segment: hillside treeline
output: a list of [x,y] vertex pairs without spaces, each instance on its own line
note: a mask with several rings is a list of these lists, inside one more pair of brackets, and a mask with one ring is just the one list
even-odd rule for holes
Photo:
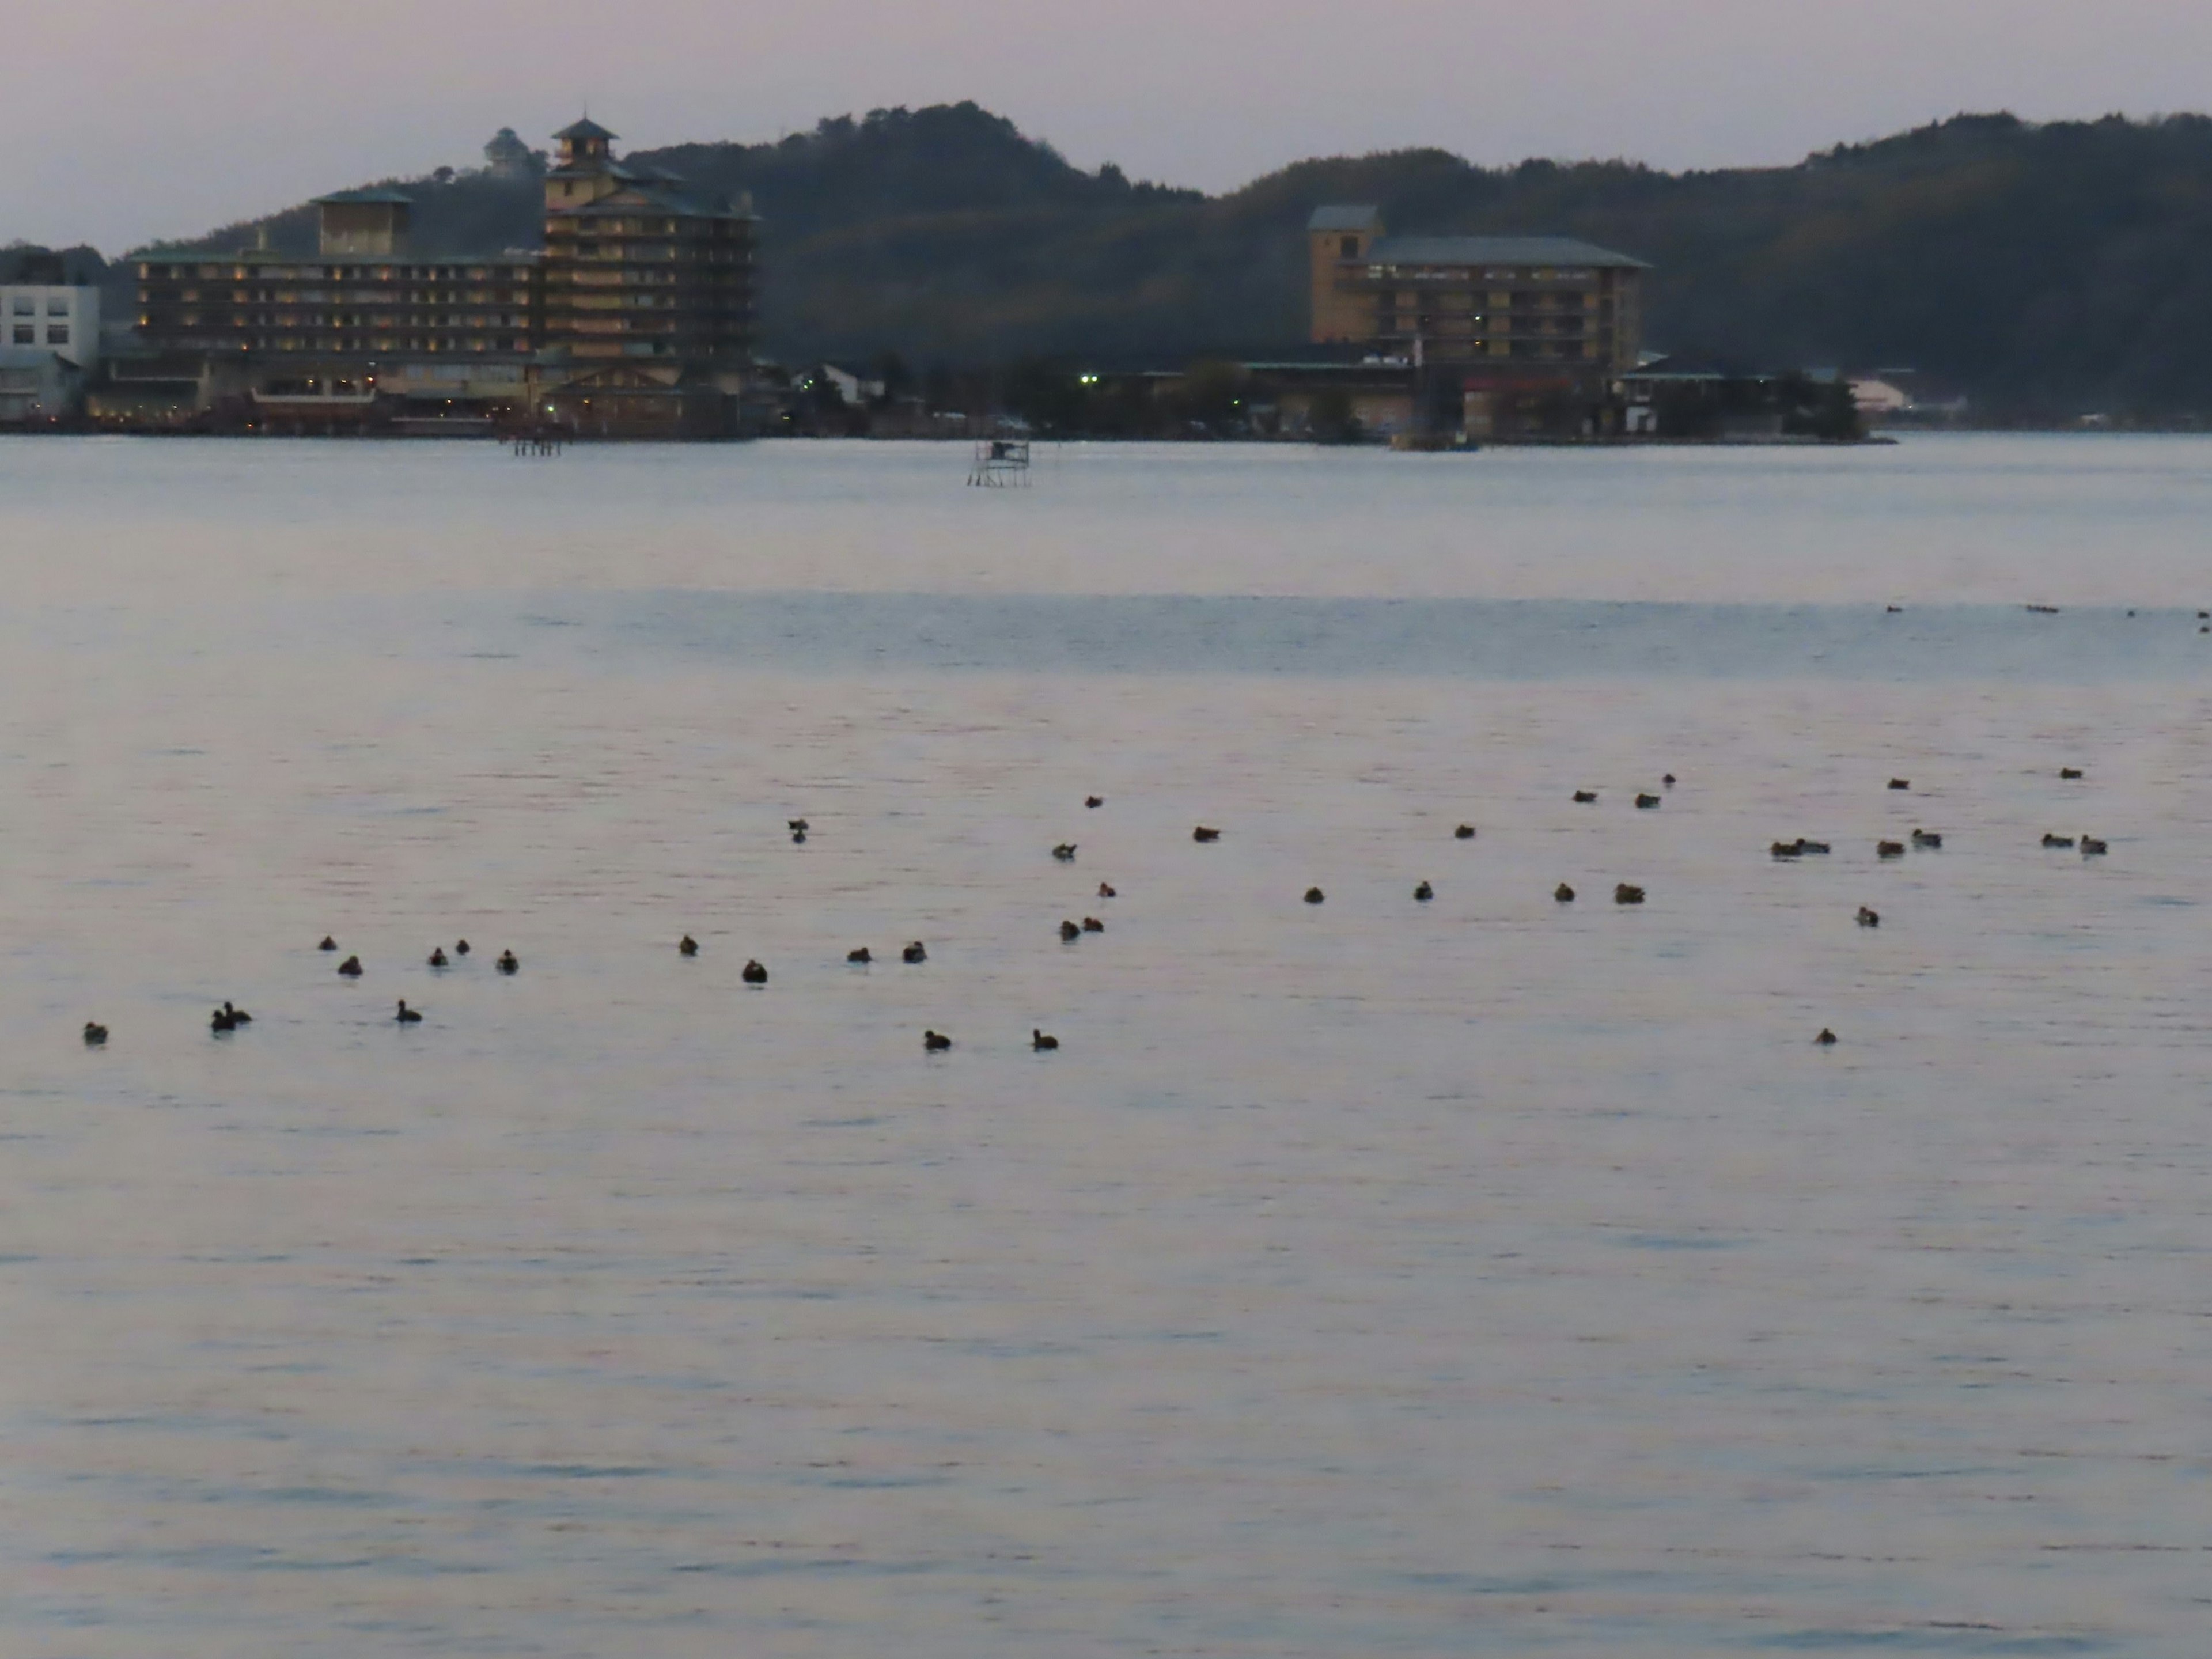
[[[691,143],[629,157],[683,174],[703,194],[750,197],[763,216],[763,348],[787,362],[896,354],[915,365],[985,363],[1055,355],[1107,367],[1178,366],[1206,355],[1266,355],[1297,345],[1304,331],[1304,223],[1317,203],[1376,202],[1402,231],[1578,234],[1653,263],[1646,343],[1751,366],[1910,367],[1971,392],[1984,407],[2031,416],[2097,410],[2157,418],[2212,407],[2212,118],[2031,125],[2006,115],[1962,117],[1878,142],[1837,148],[1788,167],[1668,173],[1632,163],[1532,161],[1487,169],[1439,149],[1303,161],[1220,197],[1129,181],[1113,167],[1087,173],[987,111],[965,104],[835,119],[772,144]],[[441,252],[534,246],[539,233],[536,179],[472,171],[401,182],[418,195],[417,236]],[[276,246],[308,246],[312,215],[298,207],[265,222]],[[247,223],[205,239],[212,248],[250,244],[260,226]]]

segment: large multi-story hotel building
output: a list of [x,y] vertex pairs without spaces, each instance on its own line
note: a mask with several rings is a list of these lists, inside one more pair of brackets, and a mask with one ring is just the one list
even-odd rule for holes
[[1308,222],[1312,343],[1359,349],[1368,358],[1423,370],[1425,382],[1415,390],[1413,422],[1449,420],[1475,437],[1540,431],[1603,432],[1618,416],[1615,382],[1640,360],[1644,261],[1577,240],[1552,236],[1419,236],[1388,234],[1379,209],[1364,205],[1320,207]]
[[253,248],[224,257],[199,252],[144,254],[137,260],[139,341],[158,353],[204,355],[214,383],[273,428],[333,427],[406,410],[426,421],[555,422],[587,433],[678,434],[715,430],[750,358],[753,335],[753,215],[696,201],[672,175],[617,162],[611,132],[586,119],[556,135],[562,149],[546,179],[545,251],[433,258],[410,251],[411,198],[387,187],[346,191],[319,198],[318,250],[311,256]]

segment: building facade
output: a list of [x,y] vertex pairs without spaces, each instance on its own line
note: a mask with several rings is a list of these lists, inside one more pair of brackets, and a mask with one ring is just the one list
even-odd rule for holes
[[101,349],[100,296],[98,289],[56,282],[0,284],[0,423],[13,425],[61,420],[74,413],[81,403],[85,380],[99,362]]
[[556,423],[604,435],[708,435],[720,429],[752,351],[753,216],[693,201],[671,175],[617,164],[605,130],[584,121],[562,133],[560,164],[547,178],[544,252],[431,257],[412,248],[412,199],[389,187],[350,191],[318,198],[318,248],[312,257],[253,247],[225,257],[201,252],[142,254],[137,263],[138,343],[152,355],[203,354],[210,367],[216,398],[246,426],[279,430],[357,430],[374,422],[452,431],[478,426]]
[[1547,236],[1407,236],[1389,234],[1379,209],[1355,205],[1320,207],[1308,222],[1312,340],[1428,370],[1441,392],[1459,392],[1464,429],[1475,437],[1567,428],[1597,432],[1613,416],[1614,381],[1638,364],[1641,354],[1644,261],[1577,240]]

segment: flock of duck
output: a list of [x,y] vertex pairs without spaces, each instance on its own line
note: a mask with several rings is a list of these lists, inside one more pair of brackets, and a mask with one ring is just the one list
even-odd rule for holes
[[[2045,849],[2077,849],[2084,859],[2102,856],[2108,851],[2106,841],[2085,834],[2069,836],[2046,832],[2040,842]],[[1771,843],[1770,855],[1779,862],[1829,855],[1830,844],[1802,837]],[[227,1000],[210,1015],[210,1031],[218,1036],[233,1034],[252,1023],[251,1013]],[[1106,924],[1096,916],[1063,920],[1059,929],[1062,942],[1073,944],[1089,933],[1103,933]],[[426,965],[439,971],[471,955],[472,947],[465,938],[456,942],[450,958],[442,945],[433,949]],[[1615,904],[1633,907],[1645,902],[1645,890],[1640,885],[1620,882],[1613,890]],[[740,973],[745,985],[758,987],[769,983],[769,969],[757,959],[748,959]],[[1916,827],[1909,833],[1911,848],[1940,851],[1942,834]],[[102,1048],[110,1037],[106,1024],[88,1020],[82,1030],[86,1047]],[[1877,858],[1884,862],[1905,857],[1907,844],[1882,838],[1875,844]],[[944,1053],[954,1047],[951,1037],[931,1029],[922,1034],[925,1053]],[[929,957],[924,941],[913,940],[902,948],[901,959],[907,965],[926,964]],[[421,1024],[424,1015],[399,999],[392,1022],[402,1026]],[[495,962],[495,970],[505,976],[519,974],[521,963],[512,950],[503,950]],[[366,972],[358,955],[348,955],[335,970],[342,978],[360,979]],[[1033,1027],[1030,1047],[1038,1053],[1059,1050],[1058,1038]],[[1193,830],[1193,841],[1200,844],[1217,844],[1223,837],[1219,828],[1201,824]],[[1070,865],[1077,860],[1078,843],[1063,842],[1050,849],[1055,861]],[[787,821],[793,843],[805,845],[811,826],[803,818]],[[1659,810],[1664,795],[1638,791],[1633,803],[1641,811]],[[1878,928],[1881,916],[1869,906],[1860,905],[1855,920],[1862,928]],[[696,958],[702,950],[698,941],[686,932],[676,946],[683,958]],[[865,945],[848,952],[847,963],[865,967],[876,959]],[[1425,878],[1412,891],[1415,902],[1428,903],[1435,897],[1434,885]],[[1577,892],[1562,881],[1552,895],[1558,904],[1575,903]],[[1577,805],[1595,805],[1600,798],[1595,791],[1577,789],[1571,797]],[[1462,822],[1453,831],[1455,841],[1476,840],[1476,827]],[[1835,1046],[1839,1038],[1825,1026],[1813,1041],[1822,1048]],[[1325,903],[1326,893],[1316,884],[1302,896],[1308,905]],[[2063,781],[2080,781],[2085,775],[2079,768],[2061,767],[2058,775]],[[1108,901],[1119,896],[1111,883],[1100,883],[1097,896]],[[1887,782],[1889,791],[1910,792],[1910,780],[1893,777]],[[333,937],[325,936],[317,949],[334,955],[340,948]],[[1086,796],[1085,806],[1095,810],[1105,805],[1102,796]],[[1662,789],[1672,789],[1678,781],[1670,772],[1662,777]]]

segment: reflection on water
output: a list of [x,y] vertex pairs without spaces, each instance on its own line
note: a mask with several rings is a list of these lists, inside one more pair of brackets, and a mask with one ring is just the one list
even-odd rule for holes
[[[0,449],[0,1650],[15,1656],[529,1654],[1805,1652],[2194,1655],[2202,1644],[2207,1124],[2205,649],[2176,553],[2212,448],[1989,441],[1839,458],[1648,456],[1613,474],[1532,457],[1351,459],[1141,449],[1067,458],[1006,514],[916,449],[584,452],[537,467],[465,447],[23,444]],[[1785,497],[1816,552],[1883,524],[1866,589],[1774,534]],[[1161,539],[1188,521],[1236,550],[1185,582]],[[1564,553],[1547,588],[1509,544],[1523,530]],[[1881,863],[1874,842],[1926,826],[1945,846]],[[349,985],[313,946],[328,931],[369,968]],[[2106,836],[2104,860],[2040,847],[2045,830]],[[258,1018],[222,1042],[204,1023],[229,997]],[[1767,845],[1803,835],[1835,853],[1777,864]],[[2087,562],[2067,550],[2101,514],[2113,540]],[[465,935],[477,952],[441,975],[422,958]],[[1916,587],[1895,546],[1944,545]],[[1759,573],[1736,605],[1713,571]]]

